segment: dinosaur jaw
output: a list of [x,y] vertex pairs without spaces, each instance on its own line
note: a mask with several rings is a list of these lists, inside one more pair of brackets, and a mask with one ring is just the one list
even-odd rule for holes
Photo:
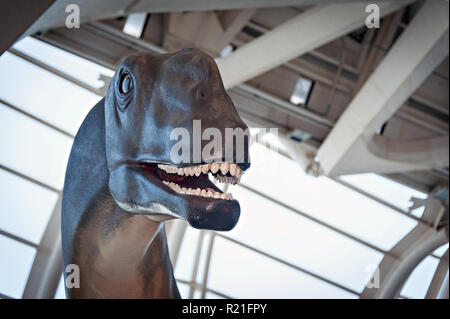
[[218,169],[216,163],[181,168],[182,171],[171,165],[141,161],[143,162],[125,163],[119,165],[110,171],[109,188],[114,199],[121,208],[131,213],[146,215],[156,222],[174,218],[181,218],[185,220],[194,228],[224,231],[230,230],[236,225],[240,215],[240,206],[237,200],[232,199],[231,194],[223,193],[207,176],[214,177],[220,182],[238,183],[242,171],[239,166],[229,163],[220,163]]
[[177,167],[170,165],[158,164],[156,173],[168,190],[174,192],[178,197],[182,198],[187,202],[189,207],[186,215],[186,219],[192,227],[200,229],[220,230],[223,231],[231,230],[238,222],[240,215],[240,206],[238,201],[233,199],[232,194],[222,192],[208,177],[213,177],[219,183],[229,183],[234,184],[238,183],[242,174],[242,170],[239,165],[233,163],[215,162],[214,163],[183,167]]
[[234,184],[238,183],[242,174],[242,170],[237,164],[222,162],[220,163],[215,163],[191,166],[180,168],[173,166],[160,164],[158,165],[159,175],[165,185],[181,195],[196,196],[204,197],[213,199],[232,200],[234,199],[230,193],[224,193],[211,182],[208,177],[209,173],[215,179],[217,183],[229,183]]

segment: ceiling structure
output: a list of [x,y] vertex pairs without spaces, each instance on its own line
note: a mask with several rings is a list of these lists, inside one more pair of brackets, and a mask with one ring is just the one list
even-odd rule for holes
[[[448,1],[436,1],[425,6],[423,1],[379,1],[382,19],[380,29],[364,27],[366,2],[354,1],[327,1],[324,5],[312,0],[296,1],[188,1],[129,1],[70,1],[80,5],[81,27],[70,29],[63,26],[67,14],[61,14],[69,1],[57,1],[25,32],[54,45],[111,68],[125,55],[138,50],[149,50],[155,52],[170,52],[186,47],[198,47],[217,58],[224,83],[242,116],[252,125],[260,127],[277,127],[282,135],[289,136],[297,130],[310,137],[302,142],[288,142],[291,157],[300,158],[307,156],[309,161],[316,155],[319,162],[319,171],[331,176],[367,172],[376,172],[426,192],[448,186],[448,132],[449,128],[448,57]],[[290,99],[299,77],[312,81],[312,88],[305,103],[293,104]],[[127,21],[136,25],[139,33],[131,35],[122,32]],[[403,55],[410,50],[416,54],[408,63],[399,64]],[[395,78],[391,72],[394,66],[403,68],[394,74],[402,76]],[[386,91],[380,94],[380,86],[384,82]],[[312,154],[298,154],[306,149]],[[232,52],[220,58],[225,51]]]

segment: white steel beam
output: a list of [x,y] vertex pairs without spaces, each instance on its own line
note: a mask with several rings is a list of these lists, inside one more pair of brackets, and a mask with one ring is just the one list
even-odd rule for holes
[[190,1],[182,0],[141,0],[135,7],[134,9],[143,9],[150,6],[154,12],[170,12],[193,11],[227,10],[234,9],[259,8],[281,7],[292,6],[300,6],[321,4],[328,3],[339,3],[356,2],[362,0],[225,0],[227,1],[219,0],[188,0]]
[[440,291],[438,297],[438,299],[449,299],[449,272],[447,272],[447,274]]
[[448,165],[448,136],[428,140],[404,142],[390,140],[376,134],[377,130],[391,117],[416,90],[422,83],[448,55],[449,3],[443,0],[429,0],[423,6],[410,24],[397,41],[348,106],[318,151],[317,155],[325,174],[332,176],[344,174],[367,172],[388,173],[430,168]]
[[[303,54],[313,50],[360,27],[364,25],[367,15],[365,11],[368,2],[322,5],[314,7],[306,11],[241,47],[231,54],[218,61],[219,69],[226,89],[236,86],[267,71],[291,60]],[[379,6],[381,16],[389,14],[414,1],[403,0],[394,2],[382,1],[376,2]]]
[[80,9],[80,19],[81,23],[123,16],[133,13],[147,12],[152,13],[184,12],[189,11],[229,10],[236,9],[262,8],[311,5],[329,3],[342,3],[358,1],[359,0],[226,0],[153,0],[94,0],[57,0],[26,33],[30,34],[64,26],[68,13],[64,12],[69,4],[76,4]]
[[[442,256],[436,269],[432,280],[429,286],[425,299],[436,299],[440,297],[441,293],[447,289],[448,291],[448,285],[449,263],[449,250],[447,249],[446,253]],[[446,299],[448,299],[448,295],[447,297]]]

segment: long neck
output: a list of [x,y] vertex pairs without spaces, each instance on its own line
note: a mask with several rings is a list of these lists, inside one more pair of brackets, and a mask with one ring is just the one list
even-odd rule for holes
[[107,196],[108,171],[106,164],[105,137],[104,104],[103,98],[91,110],[86,117],[79,129],[73,143],[66,171],[65,181],[62,200],[62,231],[63,259],[65,264],[72,259],[73,248],[76,248],[73,242],[76,236],[77,231],[83,219],[89,217],[90,206],[99,201],[101,197]]
[[106,163],[105,142],[104,103],[102,99],[90,112],[80,128],[74,141],[67,169],[63,196],[62,223],[63,258],[65,267],[70,264],[78,264],[80,271],[80,288],[67,289],[69,296],[75,298],[180,298],[172,269],[168,252],[164,223],[155,223],[145,216],[130,214],[120,209],[112,198],[108,188],[109,175]]

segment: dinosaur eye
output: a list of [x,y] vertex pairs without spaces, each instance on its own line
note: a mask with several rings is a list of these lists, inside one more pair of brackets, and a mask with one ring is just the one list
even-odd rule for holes
[[202,86],[198,88],[196,92],[196,95],[198,99],[203,100],[207,99],[209,95],[209,91],[207,87],[206,86]]
[[127,73],[122,76],[120,86],[120,90],[122,94],[126,94],[130,92],[133,87],[133,82],[131,77],[130,74]]

